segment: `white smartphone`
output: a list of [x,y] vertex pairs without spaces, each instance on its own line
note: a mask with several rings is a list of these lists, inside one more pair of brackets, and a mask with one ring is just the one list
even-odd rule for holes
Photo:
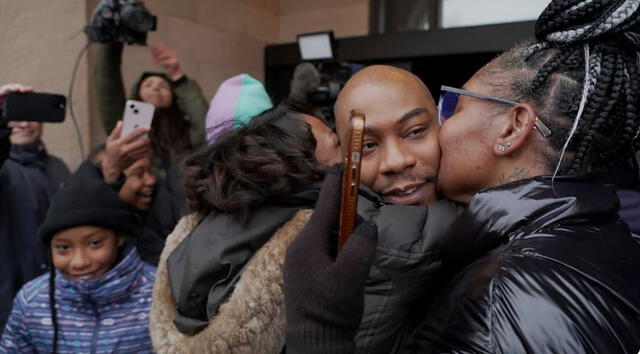
[[[122,138],[138,127],[146,127],[150,128],[151,126],[154,114],[155,108],[152,104],[133,100],[127,100],[126,103],[123,120],[123,128],[121,134]],[[145,134],[140,138],[146,138],[149,134]]]

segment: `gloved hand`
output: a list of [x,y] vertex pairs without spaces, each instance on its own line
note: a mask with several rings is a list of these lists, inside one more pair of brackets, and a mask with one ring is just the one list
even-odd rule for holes
[[374,223],[361,222],[336,258],[332,258],[331,233],[338,229],[341,194],[342,167],[334,166],[326,176],[315,210],[309,221],[288,249],[284,267],[284,286],[287,327],[286,344],[288,353],[352,353],[355,348],[354,338],[360,325],[364,306],[364,286],[375,257],[377,234],[377,229]]

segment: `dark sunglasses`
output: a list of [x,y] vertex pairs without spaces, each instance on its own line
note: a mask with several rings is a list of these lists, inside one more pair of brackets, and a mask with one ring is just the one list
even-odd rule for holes
[[[455,114],[456,107],[458,103],[460,95],[463,95],[480,99],[488,100],[512,106],[517,106],[519,102],[504,99],[493,96],[447,86],[441,86],[441,90],[442,92],[439,100],[438,109],[438,120],[441,126],[448,119]],[[544,138],[548,138],[551,134],[551,130],[536,116],[534,127]]]

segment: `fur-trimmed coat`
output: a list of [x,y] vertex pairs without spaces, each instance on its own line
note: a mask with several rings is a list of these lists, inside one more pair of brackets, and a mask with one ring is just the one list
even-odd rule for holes
[[161,255],[153,291],[153,299],[150,314],[150,332],[154,349],[158,353],[280,353],[284,347],[286,331],[282,274],[286,250],[288,246],[305,225],[311,215],[312,210],[302,210],[297,212],[293,218],[275,232],[272,238],[254,255],[245,268],[230,297],[220,306],[218,314],[210,319],[208,327],[194,336],[189,336],[178,331],[173,322],[176,314],[176,305],[171,292],[166,263],[169,256],[178,245],[186,238],[202,219],[202,215],[192,214],[184,217],[180,220],[172,234],[168,236],[165,247]]

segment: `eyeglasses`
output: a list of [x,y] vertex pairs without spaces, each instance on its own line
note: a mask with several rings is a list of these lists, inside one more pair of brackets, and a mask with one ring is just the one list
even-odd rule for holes
[[[438,109],[438,120],[441,126],[449,118],[454,115],[456,107],[458,103],[460,95],[470,96],[475,98],[489,100],[500,103],[515,106],[519,104],[519,102],[504,99],[493,96],[455,88],[447,86],[441,86],[442,93],[439,100]],[[550,129],[536,116],[534,124],[534,128],[545,138],[548,138],[552,133]]]

